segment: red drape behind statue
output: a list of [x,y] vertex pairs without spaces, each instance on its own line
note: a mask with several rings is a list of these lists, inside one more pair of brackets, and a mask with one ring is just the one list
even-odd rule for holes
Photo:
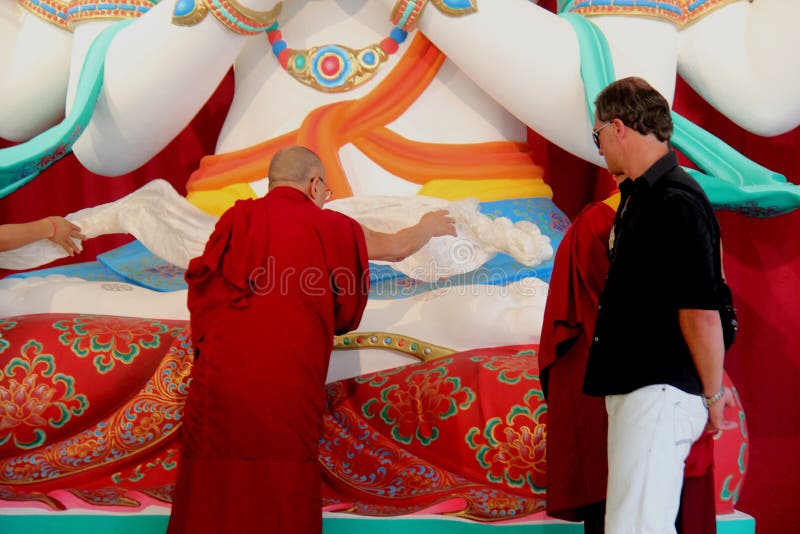
[[[769,219],[752,219],[730,213],[720,212],[725,248],[724,265],[739,308],[742,332],[726,359],[726,368],[738,388],[748,419],[751,445],[749,471],[737,508],[756,517],[760,532],[789,532],[796,523],[793,493],[800,476],[800,412],[794,408],[800,404],[800,312],[800,239],[793,234],[800,231],[800,209],[793,213]],[[54,214],[62,214],[116,199],[154,178],[165,178],[183,193],[188,176],[203,155],[211,153],[232,96],[233,80],[228,76],[205,108],[175,140],[143,168],[122,177],[102,178],[83,169],[71,154],[12,195],[0,200],[0,222],[22,222]],[[720,137],[752,159],[787,176],[790,181],[800,184],[800,128],[774,138],[759,138],[740,129],[710,107],[679,80],[674,109]],[[587,202],[605,197],[613,186],[607,174],[557,148],[531,133],[530,139],[555,193],[555,202],[571,217]],[[85,252],[73,261],[92,261],[96,254],[128,241],[128,236],[109,236],[87,242]]]

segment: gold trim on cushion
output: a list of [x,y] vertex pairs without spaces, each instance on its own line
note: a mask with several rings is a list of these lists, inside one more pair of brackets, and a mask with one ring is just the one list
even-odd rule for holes
[[334,350],[350,350],[366,348],[383,349],[389,349],[413,356],[424,362],[450,355],[457,351],[436,345],[408,336],[384,332],[351,332],[344,335],[334,337]]

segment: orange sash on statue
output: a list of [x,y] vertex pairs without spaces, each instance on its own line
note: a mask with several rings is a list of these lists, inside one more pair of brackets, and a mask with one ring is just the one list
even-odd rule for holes
[[443,144],[412,141],[387,129],[387,125],[403,114],[427,87],[438,71],[446,56],[419,32],[408,49],[392,72],[369,94],[357,100],[349,100],[322,106],[309,114],[298,129],[248,148],[224,154],[205,157],[188,182],[189,200],[195,192],[213,190],[259,180],[266,176],[269,162],[278,150],[291,145],[303,145],[315,151],[321,158],[326,169],[326,180],[332,187],[335,199],[353,195],[338,155],[339,148],[350,142],[386,170],[414,183],[423,184],[435,179],[542,179],[543,170],[535,165],[527,143],[507,141],[469,144]]

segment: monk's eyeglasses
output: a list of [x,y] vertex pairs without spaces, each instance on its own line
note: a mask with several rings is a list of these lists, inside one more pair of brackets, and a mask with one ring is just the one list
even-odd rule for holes
[[327,187],[327,185],[323,177],[319,176],[316,176],[323,184],[325,186],[324,190],[325,194],[324,200],[327,201],[332,197],[333,192],[331,188]]
[[600,146],[599,137],[599,132],[611,124],[613,123],[611,122],[604,122],[603,125],[598,128],[592,130],[592,137],[595,145],[599,150]]

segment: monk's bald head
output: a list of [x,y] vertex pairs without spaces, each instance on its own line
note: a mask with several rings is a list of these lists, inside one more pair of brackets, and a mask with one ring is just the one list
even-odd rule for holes
[[324,176],[322,162],[314,152],[302,146],[291,146],[277,152],[270,163],[268,172],[269,184],[270,189],[279,185],[291,185],[302,187],[306,185],[310,179],[316,176]]

